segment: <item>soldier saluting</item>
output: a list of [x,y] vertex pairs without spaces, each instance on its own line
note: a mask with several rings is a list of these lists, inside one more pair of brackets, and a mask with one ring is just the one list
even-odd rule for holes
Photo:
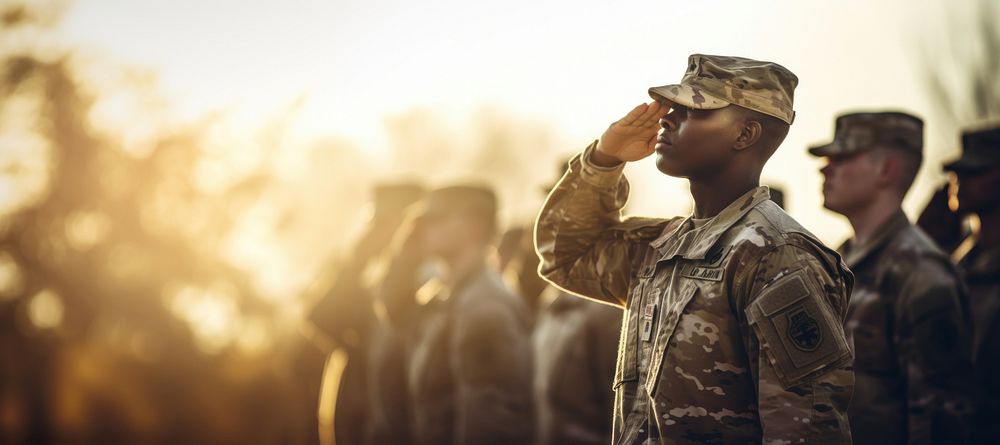
[[[581,295],[626,308],[615,375],[614,443],[850,443],[850,430],[846,414],[853,388],[852,355],[844,333],[844,321],[853,277],[839,257],[768,199],[768,188],[759,186],[760,170],[782,142],[793,119],[792,100],[797,77],[779,64],[734,57],[692,55],[681,83],[648,90],[655,102],[638,106],[606,130],[600,139],[571,161],[568,171],[549,196],[536,223],[536,247],[542,258],[541,273],[557,286]],[[671,176],[688,178],[696,207],[692,216],[667,219],[621,217],[629,189],[622,172],[624,163],[644,158],[656,152],[656,168]]]

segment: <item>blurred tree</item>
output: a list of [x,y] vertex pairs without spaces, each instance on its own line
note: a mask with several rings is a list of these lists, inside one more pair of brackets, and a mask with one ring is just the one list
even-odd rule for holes
[[96,96],[79,82],[71,51],[55,49],[46,39],[66,3],[0,2],[0,188],[0,349],[0,443],[315,443],[315,399],[318,382],[301,382],[302,375],[320,371],[323,358],[302,348],[299,338],[273,338],[280,333],[274,313],[279,303],[261,296],[246,270],[233,266],[224,253],[233,232],[275,183],[268,158],[212,190],[201,185],[210,120],[156,135],[149,150],[131,150],[123,132],[96,132],[91,121]]

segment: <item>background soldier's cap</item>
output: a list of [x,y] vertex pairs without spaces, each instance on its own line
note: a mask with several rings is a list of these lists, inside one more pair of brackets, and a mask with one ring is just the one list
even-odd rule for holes
[[962,134],[962,155],[956,160],[945,165],[944,170],[949,171],[961,171],[980,170],[1000,166],[1000,120],[979,128],[967,130]]
[[387,210],[400,211],[424,197],[425,190],[421,185],[414,183],[380,183],[375,186],[373,191],[374,201],[376,208],[384,208]]
[[477,218],[495,226],[498,212],[498,200],[492,189],[486,186],[474,185],[455,185],[431,190],[425,199],[425,209],[423,213],[423,218],[434,219],[453,213],[461,213],[465,216]]
[[923,140],[923,120],[907,113],[891,111],[893,112],[866,112],[843,114],[836,119],[834,140],[828,144],[811,147],[808,151],[815,156],[844,156],[862,152],[874,148],[879,144],[890,144],[922,156]]
[[777,63],[759,61],[738,57],[695,54],[689,57],[687,70],[679,84],[651,87],[648,94],[655,100],[671,102],[693,109],[719,109],[732,104],[773,116],[789,124],[794,121],[793,94],[799,79],[790,71]]

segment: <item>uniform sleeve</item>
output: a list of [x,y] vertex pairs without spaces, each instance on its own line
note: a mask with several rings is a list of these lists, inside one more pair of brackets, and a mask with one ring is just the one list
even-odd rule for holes
[[745,307],[741,325],[751,370],[758,384],[758,410],[764,434],[763,443],[799,443],[802,438],[807,443],[850,443],[850,430],[847,412],[853,389],[853,372],[849,366],[853,357],[844,332],[844,324],[851,280],[844,275],[832,276],[827,265],[813,251],[790,245],[774,247],[742,278],[743,288],[734,290]]
[[307,316],[311,323],[339,347],[358,347],[360,339],[364,337],[374,320],[373,301],[371,292],[363,286],[359,279],[364,268],[364,263],[357,261],[353,261],[344,266],[338,273],[332,287],[309,311]]
[[415,297],[420,286],[418,278],[418,270],[421,262],[417,259],[396,255],[392,259],[377,291],[377,300],[383,307],[388,320],[394,328],[402,332],[409,332],[418,321],[420,306]]
[[454,322],[453,366],[457,387],[456,402],[455,443],[464,445],[529,443],[533,440],[534,420],[531,401],[532,376],[530,340],[527,330],[520,325],[509,309],[498,304],[462,310]]
[[925,262],[916,268],[917,273],[912,273],[900,278],[896,312],[897,316],[895,337],[900,365],[907,377],[908,427],[910,443],[959,443],[964,442],[966,431],[963,421],[969,415],[970,395],[968,385],[972,380],[971,351],[971,331],[962,306],[960,288],[956,277],[946,268],[932,262]]
[[628,183],[622,173],[623,167],[603,168],[593,165],[587,160],[596,146],[596,142],[570,161],[569,169],[548,197],[537,219],[535,229],[535,246],[541,258],[539,272],[546,280],[567,291],[613,304],[624,305],[633,268],[638,262],[643,251],[663,230],[665,221],[643,218],[622,219],[622,211],[629,193]]

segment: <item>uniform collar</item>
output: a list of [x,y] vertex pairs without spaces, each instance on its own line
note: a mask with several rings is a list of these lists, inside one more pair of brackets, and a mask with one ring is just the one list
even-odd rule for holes
[[691,216],[685,218],[678,224],[671,224],[666,227],[660,237],[649,244],[661,253],[663,260],[673,259],[676,255],[688,259],[704,259],[709,250],[727,230],[756,206],[770,198],[769,189],[765,186],[759,186],[741,196],[698,229],[692,229]]
[[864,245],[855,246],[851,239],[844,243],[839,250],[842,254],[845,262],[850,268],[854,268],[877,250],[879,250],[885,245],[898,233],[910,224],[904,212],[899,210],[880,225],[869,242]]

